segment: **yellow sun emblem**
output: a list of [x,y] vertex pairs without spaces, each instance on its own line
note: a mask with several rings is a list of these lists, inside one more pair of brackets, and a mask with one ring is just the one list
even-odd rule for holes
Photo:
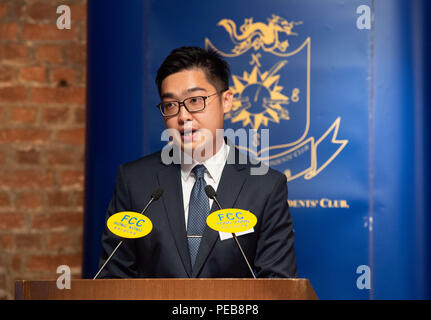
[[281,105],[287,105],[291,102],[298,102],[299,98],[299,89],[293,89],[290,97],[282,93],[283,87],[278,84],[280,76],[276,73],[287,64],[287,60],[280,61],[269,70],[262,73],[259,69],[260,64],[257,55],[253,55],[253,59],[251,63],[256,64],[250,73],[244,71],[242,77],[235,75],[232,78],[234,87],[230,87],[234,95],[234,99],[231,112],[226,115],[226,119],[231,119],[231,123],[242,122],[243,127],[248,125],[257,130],[261,125],[268,126],[269,121],[278,123],[282,120],[290,120],[289,111]]

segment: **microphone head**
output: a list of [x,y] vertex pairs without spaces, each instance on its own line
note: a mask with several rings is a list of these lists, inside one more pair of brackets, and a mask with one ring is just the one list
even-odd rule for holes
[[151,197],[154,201],[158,200],[162,195],[164,191],[162,188],[158,188],[156,189],[152,192]]
[[207,185],[205,188],[206,195],[211,199],[215,198],[216,197],[216,193],[214,189],[211,185]]

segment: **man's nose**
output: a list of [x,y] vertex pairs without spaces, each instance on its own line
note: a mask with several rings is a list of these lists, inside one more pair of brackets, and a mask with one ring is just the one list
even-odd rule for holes
[[191,113],[187,111],[187,110],[183,103],[179,108],[180,108],[178,116],[178,120],[181,122],[184,122],[192,120],[192,115]]

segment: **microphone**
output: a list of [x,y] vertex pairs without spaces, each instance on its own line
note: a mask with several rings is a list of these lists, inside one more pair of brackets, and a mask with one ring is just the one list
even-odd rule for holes
[[164,190],[161,188],[156,188],[151,195],[151,197],[153,201],[157,201],[163,194]]
[[153,201],[157,201],[162,195],[164,191],[162,188],[156,188],[152,193],[150,197],[151,197],[149,201],[145,207],[141,212],[141,214],[145,214],[144,213]]
[[[152,193],[149,201],[145,207],[141,212],[141,214],[144,214],[153,201],[157,201],[162,195],[164,191],[162,188],[156,188]],[[93,280],[94,280],[98,277],[100,273],[104,268],[108,262],[112,257],[120,246],[121,246],[124,240],[125,239],[121,240],[102,266],[94,277]]]
[[[214,200],[220,211],[222,208],[219,202],[218,202],[216,193],[214,189],[211,185],[207,185],[205,188],[205,192],[208,197],[213,200]],[[235,233],[232,233],[232,235],[237,245],[240,250],[245,261],[254,279],[256,279],[256,277],[246,256],[239,242]]]

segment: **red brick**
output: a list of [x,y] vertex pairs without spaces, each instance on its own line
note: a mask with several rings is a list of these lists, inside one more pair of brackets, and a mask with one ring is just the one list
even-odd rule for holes
[[42,240],[44,236],[45,235],[37,234],[20,234],[15,236],[15,245],[16,249],[26,251],[39,248],[42,246]]
[[22,67],[20,70],[20,78],[22,81],[26,81],[45,82],[46,80],[46,68],[43,66],[30,66],[26,67]]
[[36,192],[31,191],[27,192],[23,192],[18,195],[15,201],[17,208],[22,209],[36,209],[41,208],[43,207],[41,194],[40,194]]
[[50,230],[58,229],[73,228],[73,229],[82,227],[83,221],[83,216],[82,212],[63,212],[59,213],[55,213],[49,215],[45,214],[33,215],[32,228],[36,230],[42,229],[52,229]]
[[62,30],[58,29],[55,23],[48,23],[46,24],[26,24],[23,26],[22,35],[24,40],[41,40],[45,41],[56,40],[72,40],[76,38],[76,33],[74,28],[70,29],[64,29]]
[[82,25],[83,31],[82,37],[82,41],[85,43],[87,43],[87,34],[86,29],[87,31],[87,24],[85,20]]
[[38,170],[32,169],[17,169],[15,170],[10,170],[1,172],[2,180],[2,185],[7,187],[16,188],[23,188],[27,187],[32,188],[49,187],[53,187],[55,184],[55,177],[53,172],[49,171],[46,172]]
[[24,225],[24,217],[22,214],[14,213],[0,213],[0,230],[15,230],[22,229]]
[[0,236],[0,243],[2,248],[5,249],[13,249],[15,246],[16,241],[15,240],[15,235],[9,234],[4,234]]
[[55,83],[57,84],[63,81],[64,81],[68,84],[74,84],[76,81],[76,70],[70,68],[64,67],[59,67],[61,68],[56,68],[51,70],[50,81]]
[[40,152],[37,150],[32,149],[28,150],[18,150],[16,153],[16,162],[19,164],[25,164],[36,165],[40,164]]
[[84,163],[86,159],[85,156],[86,156],[84,150],[80,152],[79,153],[79,161],[80,163]]
[[38,144],[45,143],[49,141],[51,135],[51,131],[44,129],[25,129],[27,128],[19,129],[8,128],[6,129],[0,129],[0,144],[5,143],[27,143]]
[[27,270],[32,271],[52,271],[53,275],[57,276],[55,273],[58,266],[62,265],[66,265],[72,268],[80,267],[82,260],[81,254],[58,254],[56,255],[35,255],[30,257],[27,263]]
[[16,40],[18,36],[19,26],[17,23],[0,23],[0,40]]
[[2,61],[24,62],[28,62],[28,47],[24,45],[14,44],[6,44],[0,46],[0,52]]
[[67,107],[53,107],[51,108],[44,108],[43,110],[42,117],[43,123],[47,123],[48,124],[66,122],[69,116],[69,108]]
[[[0,234],[0,265],[0,300],[7,292],[7,297],[13,298],[13,278],[41,279],[48,278],[54,279],[58,276],[55,272],[58,264],[69,264],[76,275],[81,267],[83,211],[83,191],[85,116],[85,78],[86,48],[84,44],[86,37],[86,0],[73,0],[68,2],[72,12],[72,30],[56,30],[56,6],[63,3],[50,0],[0,0]],[[55,200],[47,197],[55,192],[64,193]],[[41,227],[31,230],[31,224]],[[49,207],[48,200],[57,206]],[[70,190],[70,195],[65,195],[66,190]]]
[[37,109],[33,107],[12,107],[10,113],[10,121],[16,123],[23,123],[21,124],[27,123],[27,124],[35,122],[37,114]]
[[4,4],[0,4],[0,19],[6,16],[7,14],[8,9],[6,5]]
[[80,124],[85,124],[86,122],[86,109],[82,108],[77,108],[75,111],[75,123]]
[[[6,153],[4,151],[0,151],[0,165],[4,165],[6,162]],[[1,115],[0,118],[1,120]],[[0,109],[1,111],[1,107]]]
[[61,173],[61,185],[64,186],[71,186],[81,188],[83,188],[84,180],[84,174],[83,170],[66,170]]
[[68,88],[32,88],[30,92],[30,101],[37,103],[62,103],[81,104],[85,104],[85,88],[73,87]]
[[41,2],[36,2],[28,6],[27,13],[29,18],[36,20],[55,20],[57,19],[57,15],[56,11],[57,5],[51,3]]
[[[19,19],[26,19],[26,7],[27,7],[26,3],[20,2],[17,1],[17,3],[9,4],[13,6],[11,8],[15,17]],[[13,2],[11,1],[10,1],[8,2]]]
[[13,79],[14,81],[15,74],[15,70],[13,67],[2,65],[0,65],[0,82],[11,82]]
[[85,68],[84,67],[80,81],[81,82],[86,83],[87,79],[86,80],[87,69]]
[[77,206],[82,208],[84,205],[84,192],[83,190],[78,192],[77,191],[76,199],[77,203],[76,204]]
[[75,197],[73,192],[69,191],[55,191],[47,193],[47,197],[48,205],[50,208],[55,207],[71,207],[75,205]]
[[53,232],[49,235],[48,242],[48,249],[54,250],[57,249],[69,249],[67,248],[73,249],[80,248],[82,245],[82,237],[81,233],[61,232]]
[[21,272],[22,266],[22,258],[20,253],[19,253],[15,255],[14,255],[12,259],[12,270],[15,272]]
[[87,8],[85,4],[72,4],[74,5],[70,5],[71,13],[71,20],[74,21],[86,21],[87,12]]
[[8,193],[4,191],[0,191],[0,207],[7,207],[11,205],[9,195]]
[[62,47],[57,45],[44,45],[40,46],[36,49],[35,56],[38,61],[45,62],[56,63],[60,63],[64,60],[63,59]]
[[73,145],[84,145],[85,141],[85,128],[77,128],[75,129],[67,129],[59,130],[56,135],[56,139],[55,140],[62,143]]
[[1,106],[0,107],[0,125],[4,120],[5,122],[6,114],[5,107]]
[[74,63],[81,64],[85,64],[86,60],[86,46],[84,45],[74,43],[67,46],[65,50],[66,56],[66,58],[70,61]]
[[46,153],[47,161],[49,165],[70,165],[74,163],[75,162],[73,153],[69,151],[65,150],[51,150]]
[[27,93],[27,89],[24,87],[2,87],[4,88],[0,88],[0,102],[22,102],[26,100]]

